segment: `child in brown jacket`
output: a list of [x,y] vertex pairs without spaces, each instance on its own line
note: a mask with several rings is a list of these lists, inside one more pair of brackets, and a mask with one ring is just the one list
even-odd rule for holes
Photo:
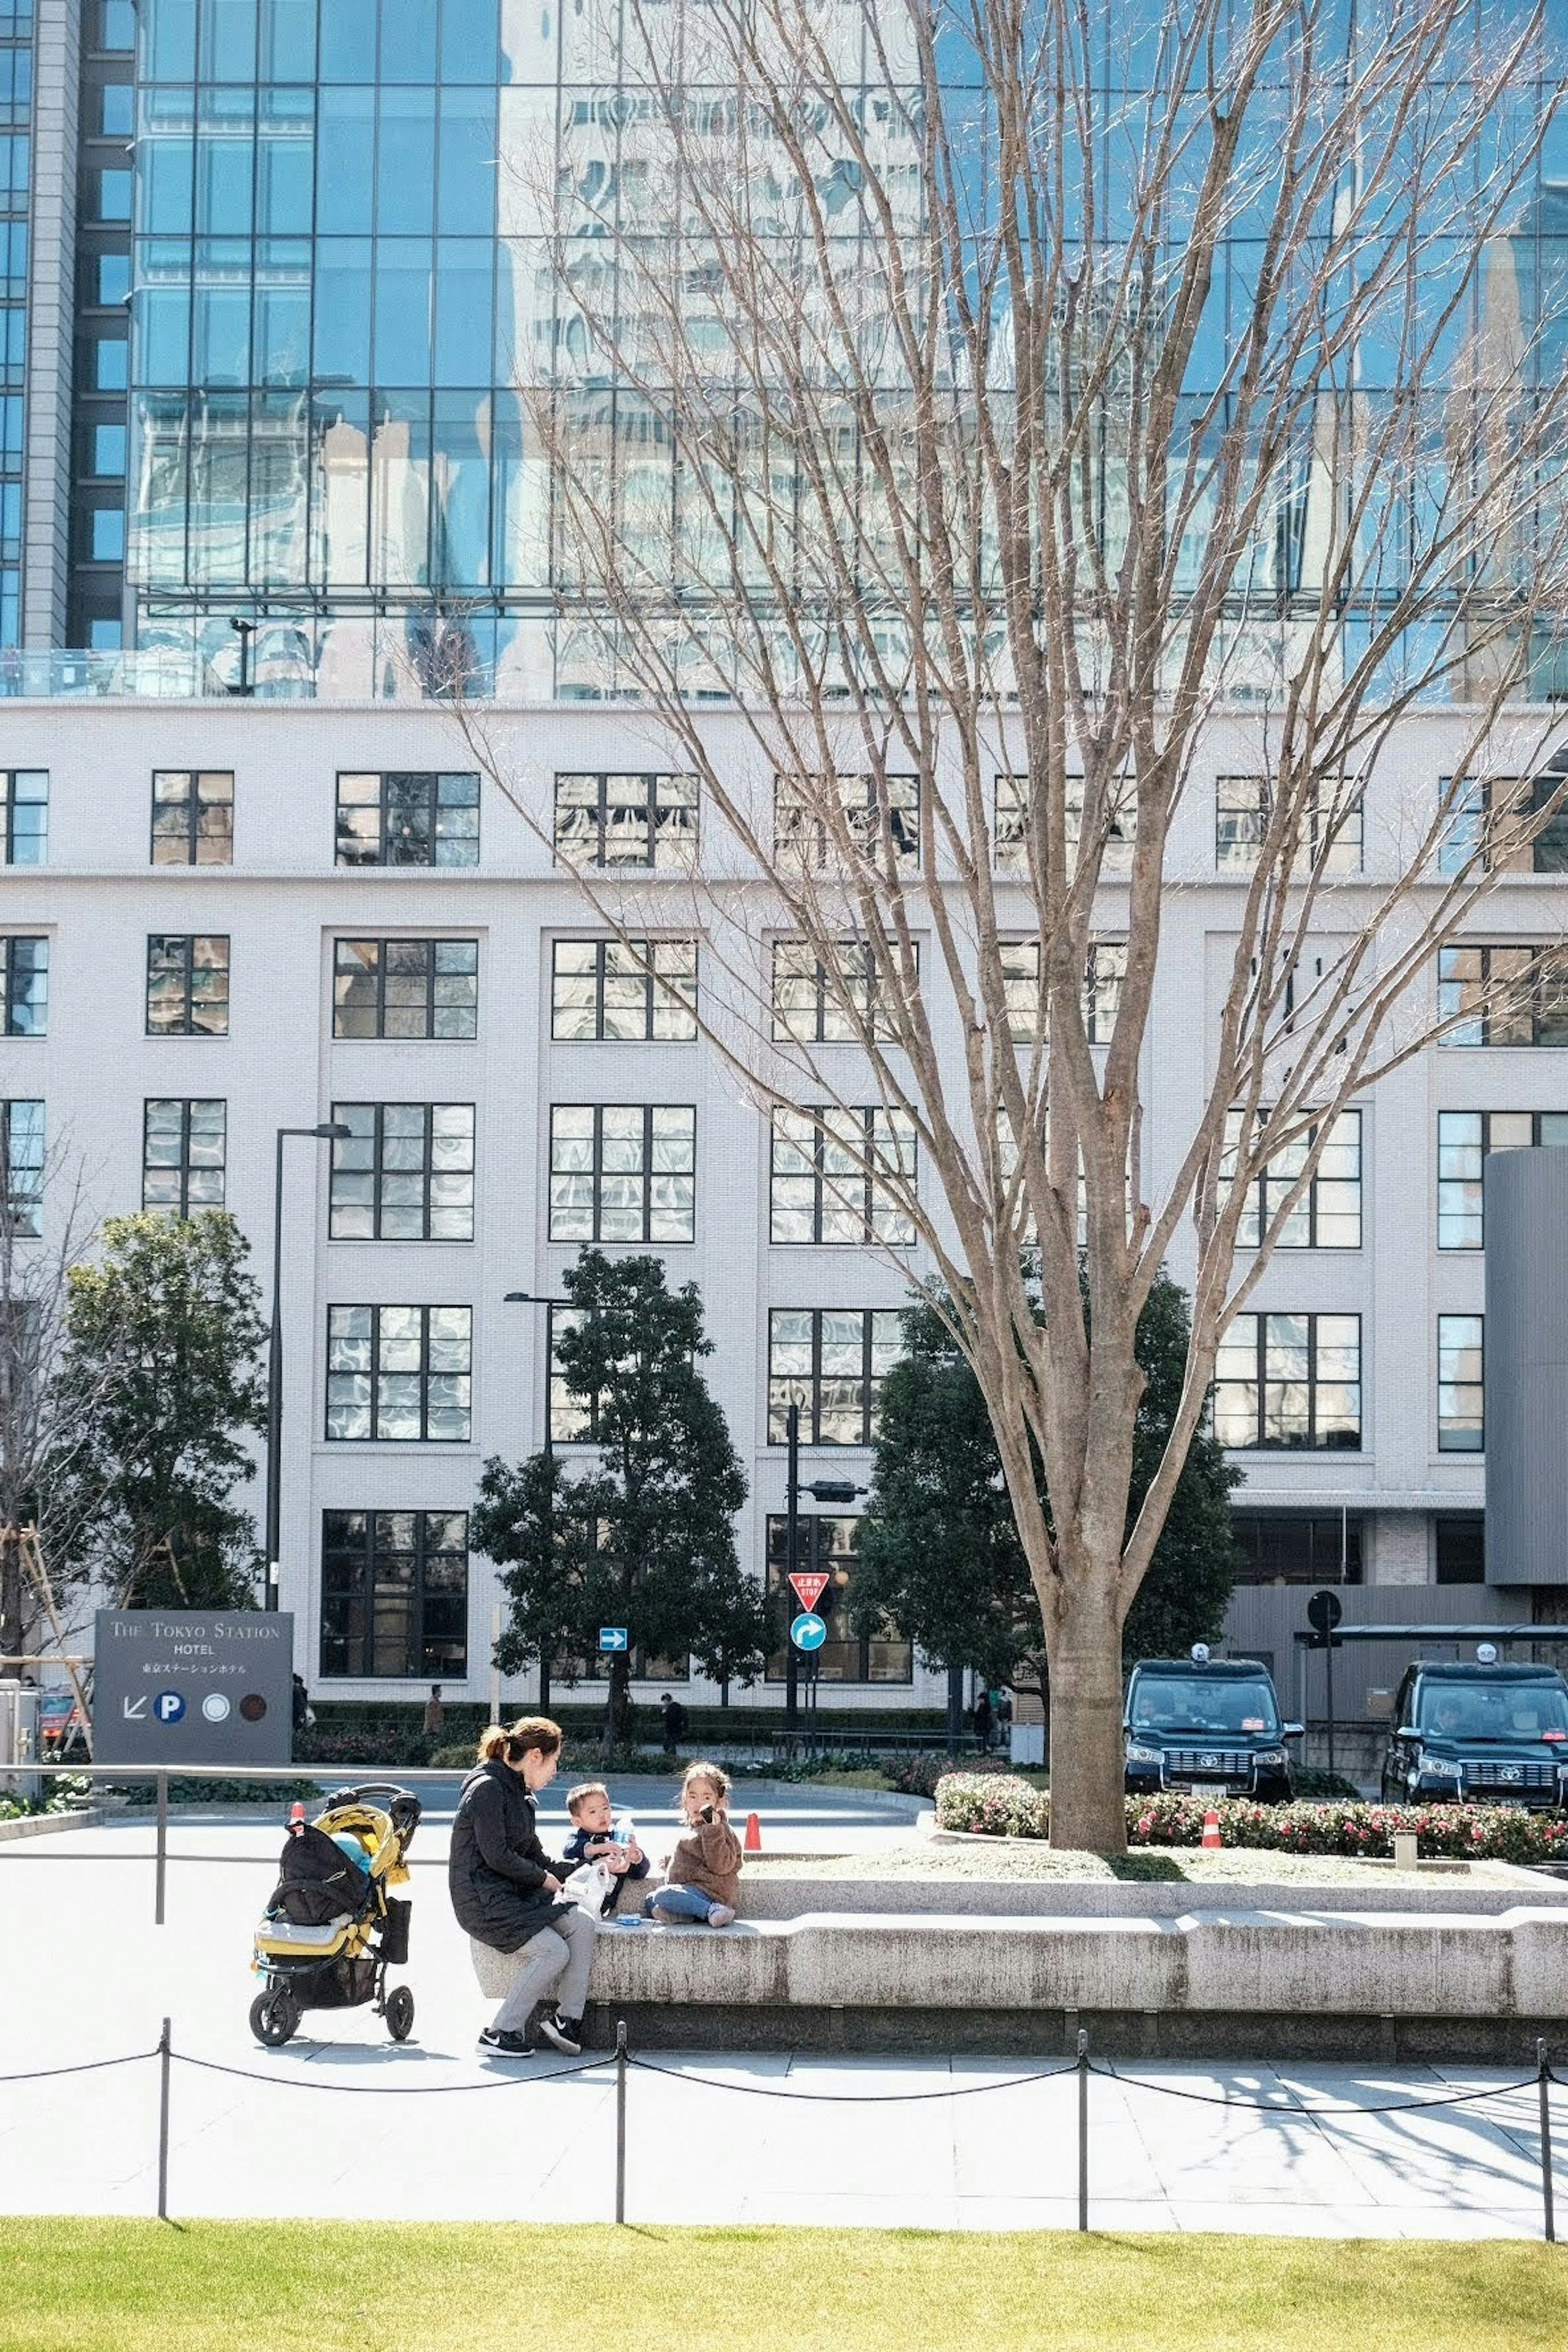
[[668,1865],[667,1884],[644,1899],[644,1913],[656,1920],[697,1920],[716,1927],[727,1927],[735,1917],[734,1901],[742,1858],[742,1845],[728,1823],[726,1803],[731,1785],[727,1774],[716,1765],[695,1761],[685,1770],[679,1801],[690,1832],[677,1843]]

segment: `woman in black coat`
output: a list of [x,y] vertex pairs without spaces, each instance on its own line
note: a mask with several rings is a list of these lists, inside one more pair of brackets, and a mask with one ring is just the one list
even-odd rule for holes
[[478,1767],[464,1782],[451,1833],[447,1878],[454,1909],[473,1947],[521,1955],[521,1966],[493,2022],[479,2037],[482,2052],[515,2058],[533,2054],[526,2032],[531,2012],[551,1988],[558,1986],[554,2004],[541,2014],[537,2032],[555,2048],[575,2056],[580,2051],[595,1927],[589,1914],[561,1895],[570,1865],[545,1853],[536,1834],[534,1796],[556,1773],[563,1735],[557,1724],[541,1717],[488,1729],[479,1741]]

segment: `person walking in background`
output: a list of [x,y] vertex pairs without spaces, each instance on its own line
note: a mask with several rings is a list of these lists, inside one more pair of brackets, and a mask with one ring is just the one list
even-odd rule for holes
[[993,1712],[989,1691],[983,1687],[977,1696],[973,1709],[973,1726],[978,1747],[982,1754],[989,1753],[993,1726]]
[[667,1691],[660,1698],[663,1750],[667,1753],[676,1754],[687,1732],[687,1715],[684,1706]]
[[444,1732],[446,1722],[441,1686],[438,1683],[432,1685],[424,1710],[422,1729],[425,1737],[433,1741],[438,1741]]
[[554,2048],[573,2056],[579,2054],[595,1929],[592,1917],[561,1892],[570,1865],[546,1855],[536,1834],[534,1797],[556,1774],[563,1736],[560,1727],[545,1717],[527,1717],[486,1729],[479,1743],[479,1764],[464,1782],[451,1832],[447,1880],[454,1910],[478,1958],[480,1948],[521,1955],[519,1969],[493,2021],[479,2035],[480,2052],[510,2059],[535,2054],[526,2031],[532,2011],[552,1986],[558,1988],[554,2005],[541,2013],[536,2031]]

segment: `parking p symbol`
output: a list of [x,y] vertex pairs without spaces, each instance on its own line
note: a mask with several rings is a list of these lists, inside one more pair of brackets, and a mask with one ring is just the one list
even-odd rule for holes
[[165,1724],[176,1724],[186,1711],[184,1699],[178,1692],[165,1691],[157,1695],[153,1703],[154,1714],[159,1721]]

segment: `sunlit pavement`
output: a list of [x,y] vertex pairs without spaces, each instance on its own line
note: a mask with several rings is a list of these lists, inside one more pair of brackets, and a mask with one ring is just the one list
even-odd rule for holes
[[[396,2049],[369,2009],[308,2015],[302,2034],[280,2052],[263,2051],[248,2032],[250,1930],[273,1883],[282,1811],[173,1823],[165,1926],[153,1926],[152,1827],[145,1819],[0,1846],[0,2076],[153,2051],[165,2014],[184,2059],[171,2069],[170,2213],[180,2215],[599,2221],[615,2210],[615,2069],[572,2074],[565,2060],[504,2065],[479,2057],[474,2037],[488,2016],[446,1897],[442,1868],[455,1781],[432,1792],[416,1842],[409,1982],[418,2003],[414,2042]],[[628,2079],[626,2216],[652,2222],[690,2219],[689,2179],[702,2178],[705,2220],[968,2228],[1075,2227],[1078,2214],[1077,2088],[1072,2077],[1018,2083],[1054,2062],[660,2054]],[[1477,2105],[1377,2116],[1374,2107],[1510,2081],[1494,2070],[1144,2065],[1090,2081],[1090,2221],[1095,2227],[1457,2237],[1540,2234],[1542,2211],[1535,2086]],[[0,2085],[0,2210],[145,2214],[155,2209],[159,2066],[152,2063]],[[915,1808],[867,1804],[853,1791],[752,1792],[770,1851],[853,1853],[911,1836]],[[669,1781],[616,1784],[653,1845],[675,1833]],[[1156,2093],[1153,2084],[1247,2104],[1213,2105]],[[552,1845],[564,1820],[552,1802],[541,1829]],[[1556,2104],[1559,2140],[1568,2141],[1568,2093]]]

